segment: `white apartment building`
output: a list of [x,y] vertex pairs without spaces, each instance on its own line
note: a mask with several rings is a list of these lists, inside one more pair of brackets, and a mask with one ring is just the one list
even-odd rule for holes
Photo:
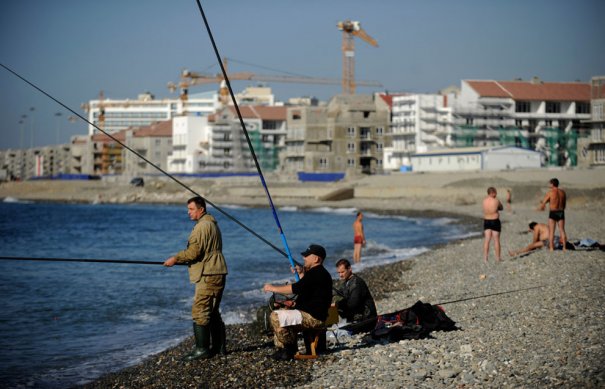
[[[113,133],[130,128],[137,128],[150,125],[155,122],[167,121],[177,116],[190,115],[206,116],[216,110],[220,105],[218,92],[214,91],[190,94],[186,100],[177,98],[156,100],[151,93],[140,94],[136,100],[126,99],[121,100],[103,99],[92,100],[82,106],[88,115],[88,121],[109,133]],[[98,132],[94,126],[89,124],[88,129],[88,134],[93,135]]]
[[167,161],[167,168],[169,173],[197,173],[200,169],[200,161],[210,155],[212,151],[212,145],[211,130],[208,124],[208,116],[180,116],[174,118],[172,122],[172,155],[168,156]]
[[584,122],[590,120],[590,84],[577,82],[544,82],[535,78],[529,81],[462,80],[459,93],[427,95],[409,95],[393,97],[392,126],[393,147],[385,150],[385,168],[392,170],[407,170],[411,161],[409,157],[415,153],[423,153],[446,147],[483,147],[514,146],[542,152],[547,166],[577,165],[577,139],[588,135],[590,126]]
[[392,103],[392,119],[391,126],[392,146],[385,150],[385,169],[394,170],[411,166],[410,155],[436,149],[440,149],[451,146],[451,110],[446,106],[448,97],[440,94],[408,94],[410,95],[393,96]]

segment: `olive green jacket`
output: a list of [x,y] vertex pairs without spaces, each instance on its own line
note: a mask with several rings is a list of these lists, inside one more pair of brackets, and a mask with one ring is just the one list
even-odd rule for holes
[[226,262],[222,252],[222,239],[220,230],[214,217],[209,214],[205,213],[197,222],[193,228],[188,240],[187,248],[177,253],[175,256],[177,263],[188,263],[190,282],[195,283],[199,282],[202,276],[213,275],[227,275],[227,269]]

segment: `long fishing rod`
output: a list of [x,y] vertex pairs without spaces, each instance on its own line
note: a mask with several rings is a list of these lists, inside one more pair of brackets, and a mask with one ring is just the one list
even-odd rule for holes
[[455,300],[444,302],[438,303],[434,305],[443,305],[455,303],[472,300],[501,295],[520,292],[529,290],[534,289],[542,288],[546,286],[547,285],[541,285],[537,286],[525,288],[508,291],[500,292],[489,294],[478,296],[471,297]]
[[[257,170],[270,205],[277,226],[289,260],[292,267],[296,267],[295,261],[293,259],[284,233],[280,222],[267,185],[259,163],[257,158],[250,138],[243,119],[232,88],[225,68],[223,64],[221,56],[219,52],[202,6],[200,0],[196,0],[200,12],[210,39],[218,62],[235,108],[243,131],[253,158]],[[298,273],[294,272],[297,281],[300,280]]]
[[[163,262],[148,261],[136,260],[126,260],[104,259],[93,259],[71,258],[63,258],[41,257],[27,257],[5,256],[0,256],[0,260],[32,261],[39,261],[62,262],[72,262],[95,263],[108,263],[131,264],[156,265],[163,265]],[[176,265],[188,265],[185,263],[176,263]]]
[[61,106],[75,115],[79,118],[110,138],[123,147],[134,154],[190,192],[195,195],[201,197],[218,211],[228,218],[265,243],[287,258],[289,255],[254,231],[250,228],[228,213],[206,198],[203,197],[181,181],[146,158],[135,150],[131,148],[109,133],[89,121],[81,115],[45,91],[2,63],[0,63],[0,66],[31,86]]

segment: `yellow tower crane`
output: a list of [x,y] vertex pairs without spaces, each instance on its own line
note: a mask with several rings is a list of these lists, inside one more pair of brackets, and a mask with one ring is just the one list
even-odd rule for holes
[[351,95],[355,94],[356,85],[355,78],[355,60],[354,58],[355,54],[354,35],[362,39],[374,47],[378,47],[377,41],[366,33],[366,31],[361,28],[360,22],[356,21],[346,20],[343,22],[339,22],[337,25],[339,30],[343,32],[342,50],[343,58],[342,90],[344,95]]
[[[223,74],[207,74],[183,70],[181,74],[179,83],[168,82],[167,86],[170,91],[173,92],[180,87],[180,99],[187,102],[188,96],[188,89],[193,86],[205,84],[217,83],[220,84],[220,100],[223,104],[227,104],[229,99],[229,93],[224,79]],[[338,85],[342,80],[335,79],[299,76],[269,75],[262,75],[249,72],[228,73],[229,80],[250,80],[266,82],[296,83],[311,84]],[[382,87],[382,84],[376,81],[360,81],[356,84],[360,86],[377,87]],[[225,69],[227,69],[227,57],[223,61]]]

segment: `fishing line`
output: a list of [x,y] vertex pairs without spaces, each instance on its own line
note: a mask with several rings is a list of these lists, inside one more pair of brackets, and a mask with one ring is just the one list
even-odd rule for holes
[[[136,260],[126,260],[104,259],[93,259],[71,258],[61,258],[39,257],[26,257],[4,256],[0,256],[0,260],[6,260],[29,261],[40,261],[63,262],[73,262],[96,263],[108,263],[131,264],[158,265],[163,265],[163,262],[148,261]],[[176,263],[176,265],[188,265],[185,263]]]
[[201,197],[218,211],[231,220],[284,256],[289,257],[289,253],[287,254],[282,250],[267,240],[247,226],[206,198],[203,197],[181,181],[152,162],[136,151],[125,144],[109,133],[90,122],[81,115],[45,91],[22,76],[5,65],[0,63],[2,67],[43,94],[61,106],[75,115],[79,118],[104,134],[126,149],[134,154],[190,192],[195,195]]
[[[196,0],[200,13],[202,17],[216,56],[233,103],[250,150],[262,184],[268,199],[276,223],[289,260],[292,267],[295,268],[295,263],[293,259],[288,245],[274,205],[263,174],[260,165],[258,161],[250,138],[244,122],[228,77],[216,44],[208,22],[202,7],[200,0]],[[294,272],[297,281],[300,280],[298,273]]]
[[528,290],[542,288],[547,286],[545,285],[539,285],[541,286],[537,286],[514,290],[495,293],[472,297],[464,298],[462,299],[449,301],[435,304],[436,305],[443,305],[455,303],[472,300],[484,298],[494,296],[513,293],[524,291]]

